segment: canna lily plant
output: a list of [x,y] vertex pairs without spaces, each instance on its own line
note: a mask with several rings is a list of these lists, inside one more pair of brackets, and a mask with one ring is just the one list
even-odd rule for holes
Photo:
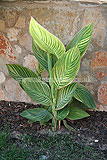
[[[73,81],[79,71],[81,59],[85,53],[91,39],[93,30],[93,23],[91,23],[78,32],[65,48],[62,42],[55,36],[49,32],[39,24],[31,17],[30,25],[29,30],[30,28],[30,33],[32,37],[32,48],[35,56],[38,61],[38,65],[36,69],[36,73],[25,67],[19,65],[13,64],[6,64],[10,75],[19,83],[21,87],[27,94],[30,98],[40,104],[41,104],[41,108],[28,109],[22,112],[20,115],[28,119],[31,123],[35,122],[40,121],[41,124],[45,124],[48,122],[52,122],[53,129],[56,130],[58,125],[60,126],[62,121],[67,128],[68,126],[66,119],[75,120],[87,117],[90,115],[85,110],[90,109],[96,110],[96,106],[94,102],[93,98],[90,92],[83,85]],[[41,75],[45,69],[49,74],[49,81],[43,81]]]

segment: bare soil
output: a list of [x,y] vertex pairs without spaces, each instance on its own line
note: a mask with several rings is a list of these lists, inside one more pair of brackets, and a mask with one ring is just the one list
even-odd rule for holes
[[[69,125],[70,125],[75,129],[70,131],[69,131],[64,128],[64,126],[63,125],[61,130],[56,133],[58,134],[68,134],[68,136],[72,136],[72,134],[75,138],[75,143],[80,143],[78,144],[92,146],[104,152],[105,156],[107,153],[107,112],[97,112],[99,111],[94,112],[88,111],[91,116],[90,117],[79,120],[74,121],[74,123],[68,121]],[[51,128],[49,127],[42,129],[41,128],[40,124],[38,123],[29,124],[27,119],[24,118],[20,116],[20,113],[25,110],[31,108],[40,107],[40,105],[35,105],[22,102],[14,102],[0,101],[0,129],[4,130],[5,132],[8,128],[9,125],[10,131],[13,135],[14,138],[15,136],[14,134],[18,133],[21,134],[25,133],[29,135],[46,135],[47,133],[52,134]]]

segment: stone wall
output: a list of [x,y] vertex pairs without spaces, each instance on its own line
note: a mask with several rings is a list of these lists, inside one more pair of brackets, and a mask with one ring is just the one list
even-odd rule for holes
[[[78,0],[73,1],[69,0],[51,1],[22,1],[8,0],[8,2],[0,1],[0,100],[17,101],[31,102],[31,100],[22,90],[16,81],[11,78],[8,73],[6,66],[6,64],[11,63],[19,64],[27,67],[35,71],[35,66],[37,63],[37,61],[33,55],[32,50],[31,38],[29,34],[29,25],[30,17],[32,16],[43,26],[49,30],[49,31],[57,36],[59,36],[63,43],[66,45],[81,28],[88,24],[92,21],[94,22],[94,30],[92,38],[91,43],[84,57],[82,58],[80,71],[77,77],[78,81],[82,83],[90,90],[94,97],[96,104],[100,110],[107,110],[107,86],[106,79],[107,73],[106,69],[107,65],[107,1],[96,0],[94,1],[82,0],[78,1]],[[44,73],[45,76],[48,73]]]

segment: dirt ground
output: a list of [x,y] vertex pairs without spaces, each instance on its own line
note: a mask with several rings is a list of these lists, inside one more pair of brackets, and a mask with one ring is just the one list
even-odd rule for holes
[[[99,149],[104,152],[105,155],[107,152],[107,113],[105,112],[97,112],[99,111],[93,112],[89,111],[90,117],[79,120],[74,121],[74,123],[68,121],[69,125],[70,125],[75,129],[72,131],[67,131],[62,125],[62,128],[59,132],[58,130],[58,134],[63,134],[67,133],[69,136],[74,135],[75,135],[75,142],[80,143],[84,145],[93,146]],[[24,118],[20,116],[20,113],[26,109],[38,107],[40,107],[40,105],[36,105],[19,102],[12,102],[0,101],[0,128],[6,131],[7,130],[7,126],[9,126],[11,133],[15,136],[14,134],[19,133],[25,133],[30,135],[33,134],[46,134],[46,132],[53,134],[49,127],[45,129],[41,130],[41,127],[39,123],[35,123],[31,124],[28,123],[27,119]]]

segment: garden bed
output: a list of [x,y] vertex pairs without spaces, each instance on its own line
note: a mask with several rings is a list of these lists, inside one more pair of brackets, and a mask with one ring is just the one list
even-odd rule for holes
[[[73,152],[77,153],[80,158],[77,160],[81,159],[93,159],[102,160],[103,158],[106,159],[107,145],[106,130],[107,132],[107,113],[105,112],[93,112],[89,111],[90,117],[79,120],[74,121],[74,123],[68,121],[69,125],[71,125],[73,129],[73,130],[69,131],[62,126],[61,130],[59,130],[55,133],[51,132],[51,128],[49,125],[47,128],[41,129],[41,126],[37,123],[29,124],[26,118],[20,117],[20,113],[26,109],[30,108],[34,108],[39,106],[41,105],[36,105],[24,103],[16,102],[11,102],[1,101],[0,104],[0,132],[5,132],[3,133],[9,132],[10,138],[7,138],[9,143],[17,143],[18,145],[19,146],[23,144],[23,149],[25,145],[28,145],[30,148],[30,153],[32,152],[33,154],[34,147],[32,150],[31,147],[33,142],[35,141],[37,148],[37,144],[39,145],[39,149],[36,150],[35,157],[33,158],[40,159],[40,153],[42,157],[42,159],[49,159],[53,159],[50,155],[51,151],[53,155],[55,158],[54,151],[59,153],[55,154],[59,154],[59,158],[57,157],[54,159],[61,159],[60,154],[58,151],[59,150],[64,154],[65,158],[62,155],[62,159],[67,159],[68,160],[66,156],[70,157],[70,155],[73,160],[76,160],[75,156],[71,153],[70,152],[72,147],[73,148]],[[28,137],[26,136],[31,137],[26,139],[30,139],[30,142],[26,142],[22,140],[23,138],[21,137]],[[91,148],[93,148],[93,152],[92,153]],[[65,154],[61,151],[64,150]],[[87,150],[87,146],[88,148],[89,146],[88,151]],[[69,151],[66,153],[67,149]],[[31,140],[32,138],[33,136],[33,140]],[[75,146],[77,147],[75,150]],[[78,152],[80,149],[79,154]],[[64,145],[65,142],[65,147]],[[44,150],[43,148],[44,145]],[[83,154],[85,153],[86,155]],[[87,157],[82,157],[85,156]]]

